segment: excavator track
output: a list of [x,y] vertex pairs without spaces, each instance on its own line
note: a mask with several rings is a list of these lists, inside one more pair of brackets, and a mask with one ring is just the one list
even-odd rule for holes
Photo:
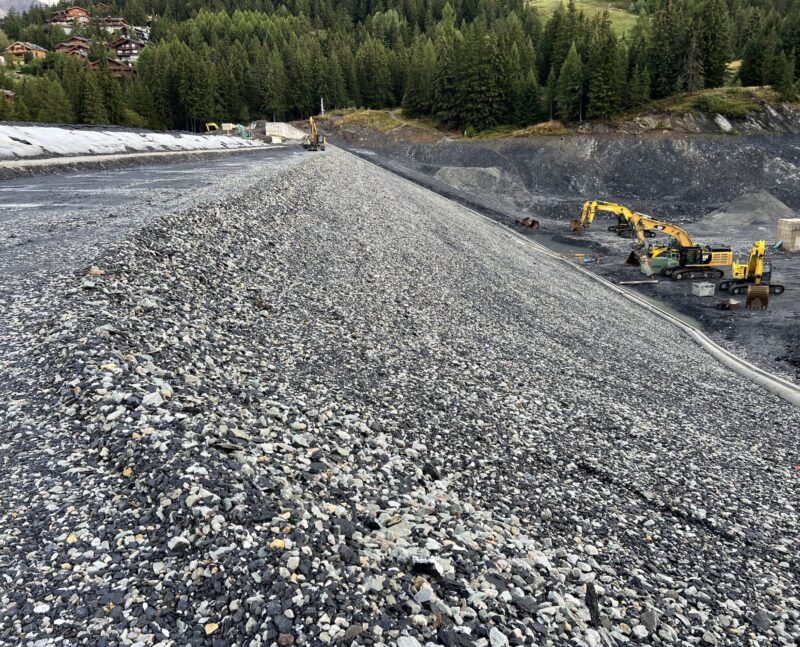
[[[721,283],[719,287],[720,290],[729,290],[732,295],[740,295],[747,294],[748,289],[753,283],[737,283],[739,284],[730,285],[726,288],[723,288]],[[781,294],[785,291],[785,287],[783,285],[775,284],[770,284],[767,286],[769,289],[769,294],[777,295]],[[722,282],[726,284],[731,282]]]
[[713,279],[724,277],[724,272],[720,270],[709,268],[669,268],[673,270],[668,276],[673,280],[677,281],[702,278]]

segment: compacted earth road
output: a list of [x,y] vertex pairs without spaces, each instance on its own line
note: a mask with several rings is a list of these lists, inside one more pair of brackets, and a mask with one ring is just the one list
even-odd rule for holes
[[[106,175],[109,187],[132,172],[149,188],[111,210],[132,222],[105,241],[106,220],[92,224],[91,244],[73,244],[69,226],[49,241],[40,219],[22,223],[26,207],[15,207],[8,221],[26,253],[4,253],[0,338],[0,643],[7,645],[477,645],[795,645],[800,639],[798,515],[800,450],[797,409],[725,369],[672,327],[470,211],[344,152],[296,155],[295,163],[258,159],[209,163],[181,189],[194,198],[161,198],[153,183],[168,167]],[[5,189],[17,204],[43,202]],[[141,207],[153,216],[129,216]]]

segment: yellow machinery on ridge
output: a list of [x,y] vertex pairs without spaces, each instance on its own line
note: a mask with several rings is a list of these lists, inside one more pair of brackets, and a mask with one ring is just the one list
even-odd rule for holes
[[[633,214],[626,206],[602,200],[587,200],[583,206],[580,218],[573,220],[570,224],[570,231],[578,234],[582,233],[591,226],[598,212],[606,212],[611,213],[617,216],[617,225],[612,225],[608,226],[608,230],[619,234],[629,230],[630,224],[630,219]],[[650,233],[646,233],[646,237],[652,237],[656,234]]]
[[[722,278],[725,274],[724,269],[718,269],[732,266],[733,254],[729,247],[713,247],[696,243],[686,231],[676,225],[651,218],[634,212],[629,219],[635,238],[639,243],[643,253],[637,255],[645,274],[652,275],[655,269],[659,269],[661,274],[676,280],[703,278]],[[675,243],[666,248],[660,247],[658,255],[648,254],[645,230],[663,233],[672,237]]]
[[311,134],[305,137],[302,144],[305,149],[311,151],[325,150],[326,142],[325,135],[320,133],[318,130],[316,122],[312,115],[309,119]]
[[731,271],[732,279],[723,281],[719,284],[719,290],[728,291],[732,294],[742,294],[747,293],[750,287],[762,285],[769,288],[769,294],[780,294],[784,292],[784,286],[770,283],[772,270],[771,264],[765,260],[766,246],[766,240],[760,240],[753,244],[747,263],[733,262]]

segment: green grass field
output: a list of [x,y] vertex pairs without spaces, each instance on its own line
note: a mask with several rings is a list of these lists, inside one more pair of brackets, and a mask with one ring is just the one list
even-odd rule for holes
[[[615,32],[619,36],[630,31],[636,22],[637,16],[627,11],[624,7],[627,3],[623,1],[608,2],[604,2],[597,0],[576,0],[576,5],[578,9],[583,11],[587,16],[592,16],[608,9]],[[539,9],[542,13],[549,15],[562,2],[566,7],[566,0],[529,0],[529,5]]]

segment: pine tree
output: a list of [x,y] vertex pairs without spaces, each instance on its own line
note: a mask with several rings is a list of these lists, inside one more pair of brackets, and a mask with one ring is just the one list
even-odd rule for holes
[[705,87],[718,87],[723,85],[725,79],[726,65],[729,57],[730,43],[730,22],[726,0],[705,0],[700,12],[698,50],[701,57]]
[[53,123],[71,123],[74,119],[74,114],[69,100],[64,90],[58,80],[54,79],[47,82],[47,88],[43,103],[37,116],[37,120]]
[[780,100],[785,101],[793,101],[797,96],[797,90],[795,86],[794,61],[795,57],[793,51],[791,56],[788,56],[781,50],[776,58],[774,73],[774,89],[778,92]]
[[556,113],[556,100],[558,76],[554,68],[551,68],[548,75],[546,84],[544,101],[547,114],[550,121],[554,120]]
[[520,98],[520,105],[518,111],[518,121],[519,125],[525,126],[537,123],[542,119],[542,94],[535,71],[532,68],[528,73],[522,86],[522,90],[519,94]]
[[686,47],[686,34],[684,13],[677,0],[665,0],[663,7],[654,13],[652,24],[652,34],[650,59],[651,81],[653,95],[657,98],[667,97],[676,92],[684,72]]
[[392,102],[392,82],[387,53],[383,44],[369,35],[359,48],[356,57],[356,66],[360,93],[365,107],[370,108],[384,108]]
[[612,30],[608,13],[599,25],[592,51],[592,67],[589,82],[589,95],[588,116],[594,118],[607,118],[616,114],[621,110],[622,98],[620,59],[617,49],[617,42]]
[[763,40],[759,37],[755,37],[747,42],[744,48],[741,66],[739,72],[739,78],[743,86],[753,86],[762,84],[764,60]]
[[436,70],[436,51],[429,39],[418,39],[413,46],[410,65],[406,87],[402,103],[403,110],[410,116],[419,116],[431,113],[433,104],[433,93]]
[[284,65],[279,51],[275,48],[268,57],[267,70],[264,89],[264,99],[261,108],[267,118],[276,121],[284,118],[287,108],[285,99],[287,90],[287,80]]
[[583,93],[582,64],[576,47],[573,43],[560,71],[556,87],[556,102],[559,117],[566,121],[572,121],[583,117],[582,97]]
[[88,73],[84,87],[83,106],[82,122],[87,124],[100,125],[108,124],[109,120],[100,83],[95,73]]
[[641,67],[637,64],[633,69],[629,85],[629,105],[634,107],[643,105],[650,100],[650,82],[649,69],[645,66]]
[[693,34],[691,39],[688,53],[684,78],[684,84],[687,92],[691,94],[703,89],[705,84],[702,52],[700,46],[700,42],[696,34]]
[[455,37],[444,31],[440,36],[437,45],[437,59],[433,98],[433,113],[437,120],[448,126],[457,126],[459,119],[457,88],[457,79],[455,73],[456,58],[455,51]]

